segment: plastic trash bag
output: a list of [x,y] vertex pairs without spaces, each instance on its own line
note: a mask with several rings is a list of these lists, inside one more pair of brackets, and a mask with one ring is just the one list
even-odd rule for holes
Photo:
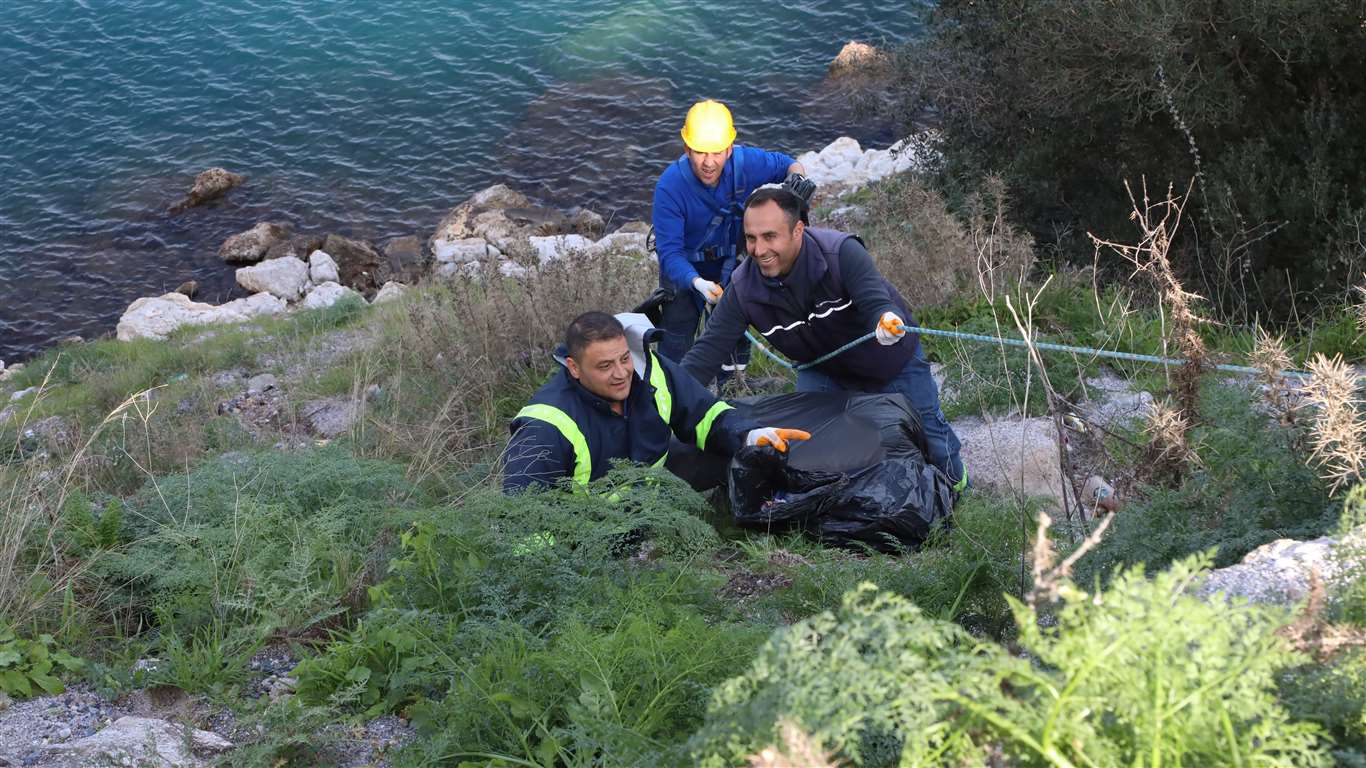
[[748,399],[734,404],[758,424],[804,429],[812,433],[810,441],[794,444],[786,456],[770,448],[745,447],[720,472],[717,458],[684,449],[670,452],[669,466],[695,486],[727,485],[732,516],[739,526],[773,532],[800,530],[827,544],[892,551],[919,546],[937,524],[947,523],[952,511],[952,485],[942,472],[925,461],[925,442],[918,415],[902,395],[807,392]]

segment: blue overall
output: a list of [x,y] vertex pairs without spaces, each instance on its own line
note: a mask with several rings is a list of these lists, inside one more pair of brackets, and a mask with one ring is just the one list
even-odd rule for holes
[[[652,215],[661,285],[674,293],[674,299],[663,306],[660,325],[665,335],[658,348],[662,355],[678,362],[692,345],[705,302],[691,284],[697,276],[727,287],[738,260],[740,244],[743,240],[743,204],[755,187],[782,181],[793,161],[789,155],[736,144],[715,188],[708,188],[695,176],[686,153],[666,169],[656,185]],[[732,365],[748,361],[748,343],[742,341]]]

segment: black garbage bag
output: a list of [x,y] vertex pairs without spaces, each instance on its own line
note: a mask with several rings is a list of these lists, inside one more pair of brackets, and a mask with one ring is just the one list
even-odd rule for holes
[[850,547],[870,546],[886,552],[920,545],[937,524],[947,524],[952,510],[951,483],[943,473],[925,461],[926,444],[918,415],[902,395],[871,395],[837,392],[807,392],[745,399],[732,403],[758,425],[804,429],[813,435],[810,441],[792,444],[787,456],[768,448],[745,448],[729,462],[678,444],[672,447],[667,466],[698,489],[727,485],[732,517],[742,527],[773,532],[800,530],[827,544]]

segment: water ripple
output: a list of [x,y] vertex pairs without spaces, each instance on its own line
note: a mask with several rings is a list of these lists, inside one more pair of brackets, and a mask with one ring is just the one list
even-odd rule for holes
[[[677,127],[686,105],[705,95],[731,101],[743,140],[792,151],[804,150],[841,132],[865,128],[864,138],[888,138],[865,126],[835,125],[813,118],[811,89],[844,39],[899,40],[915,33],[928,0],[810,0],[746,6],[743,15],[719,0],[537,0],[415,0],[401,4],[340,4],[309,0],[126,0],[118,3],[54,0],[0,3],[0,311],[0,358],[12,361],[72,332],[91,337],[108,331],[129,301],[196,278],[213,301],[234,296],[232,271],[215,258],[221,240],[261,219],[287,221],[308,231],[336,231],[376,239],[428,233],[446,210],[477,189],[501,179],[550,204],[589,206],[617,219],[646,216],[650,190],[662,165],[678,153]],[[184,193],[197,170],[219,164],[249,175],[250,182],[224,202],[170,217],[166,208]]]

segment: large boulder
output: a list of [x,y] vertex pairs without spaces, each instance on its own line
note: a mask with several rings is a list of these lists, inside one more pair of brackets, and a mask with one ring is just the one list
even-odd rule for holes
[[402,298],[407,292],[407,286],[401,283],[391,281],[384,284],[376,294],[371,303],[374,304],[380,304],[398,300]]
[[390,240],[384,245],[383,254],[385,259],[377,279],[381,283],[392,281],[411,283],[416,282],[426,268],[426,258],[423,252],[423,243],[418,236],[405,236]]
[[288,247],[291,235],[290,227],[286,224],[260,222],[251,229],[229,237],[219,248],[218,255],[226,263],[254,263],[262,260],[273,247],[278,246]]
[[246,177],[226,170],[220,167],[213,167],[202,172],[196,176],[192,188],[186,197],[173,207],[173,211],[178,211],[203,204],[222,196],[232,189],[246,181]]
[[481,238],[505,253],[525,250],[528,237],[568,233],[572,227],[569,220],[559,212],[535,206],[523,195],[499,183],[479,192],[455,208],[443,218],[429,242],[431,252],[439,254],[446,243]]
[[836,78],[867,74],[871,70],[879,70],[888,64],[888,56],[871,45],[855,41],[849,41],[844,46],[828,66],[828,75]]
[[[1212,571],[1196,590],[1197,594],[1208,597],[1220,593],[1227,599],[1244,598],[1253,603],[1293,605],[1307,596],[1316,578],[1331,587],[1357,565],[1340,554],[1344,542],[1337,537],[1324,537],[1307,541],[1280,539],[1261,546],[1248,553],[1239,564]],[[1351,549],[1360,551],[1363,532],[1358,530],[1349,534]]]
[[475,262],[501,257],[501,252],[482,238],[465,238],[454,240],[444,240],[434,243],[437,247],[434,252],[436,272],[444,276],[452,272],[452,265]]
[[314,250],[309,257],[309,279],[316,285],[328,282],[339,282],[340,278],[337,264],[328,253],[322,250]]
[[1055,509],[1062,509],[1065,496],[1075,507],[1075,497],[1061,471],[1058,435],[1053,419],[1049,417],[988,419],[965,417],[953,420],[952,426],[962,445],[961,456],[970,473],[970,481],[975,485],[989,487],[1005,493],[1019,493],[1025,496],[1046,499]]
[[232,749],[234,745],[218,734],[175,724],[162,719],[124,716],[95,734],[78,740],[46,746],[42,765],[58,768],[72,768],[92,766],[142,766],[148,768],[194,768],[210,764],[213,757]]
[[356,402],[348,398],[331,397],[304,403],[298,413],[306,421],[311,432],[320,437],[329,439],[337,437],[350,431],[361,414]]
[[236,281],[242,287],[255,293],[266,292],[287,301],[296,301],[302,296],[305,286],[309,279],[309,265],[295,257],[291,256],[283,258],[264,261],[255,265],[236,269]]
[[303,300],[302,306],[307,309],[315,309],[329,307],[345,298],[352,297],[359,301],[364,302],[364,298],[354,290],[334,282],[324,282],[314,287]]
[[170,293],[155,297],[140,298],[131,304],[119,320],[116,333],[118,339],[124,341],[142,338],[163,340],[174,331],[183,326],[241,322],[258,316],[280,314],[286,310],[286,302],[265,292],[217,306],[193,301],[181,293]]
[[321,247],[336,262],[341,283],[366,295],[371,295],[383,284],[381,269],[383,258],[369,243],[344,237],[336,234],[329,234]]

